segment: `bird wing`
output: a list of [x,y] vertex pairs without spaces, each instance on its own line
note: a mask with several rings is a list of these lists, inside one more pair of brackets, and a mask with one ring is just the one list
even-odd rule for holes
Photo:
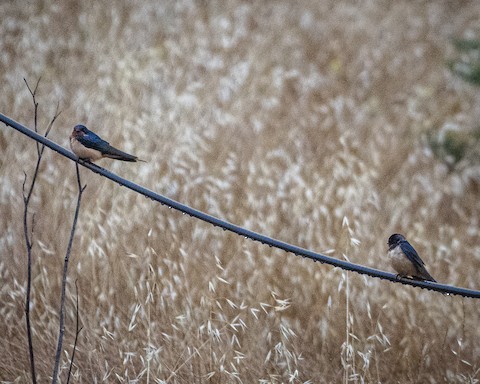
[[91,131],[86,134],[77,138],[78,141],[83,145],[88,148],[94,149],[99,151],[103,153],[107,152],[111,147],[109,143],[106,141],[102,139],[97,135]]
[[400,244],[401,249],[411,262],[415,265],[420,268],[423,268],[425,264],[411,244],[407,241],[402,241]]
[[124,161],[135,162],[139,159],[138,158],[125,152],[119,150],[110,145],[108,142],[102,139],[94,133],[90,131],[86,134],[76,139],[81,143],[81,144],[88,148],[97,150],[102,153],[103,156]]

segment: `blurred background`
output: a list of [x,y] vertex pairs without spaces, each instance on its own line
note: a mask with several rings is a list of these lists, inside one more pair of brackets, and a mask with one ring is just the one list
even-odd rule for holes
[[[23,78],[33,87],[38,79],[39,129],[43,133],[59,104],[62,111],[48,137],[67,148],[72,126],[82,123],[120,149],[145,159],[148,163],[123,163],[105,159],[98,164],[161,194],[234,223],[296,245],[375,268],[392,271],[386,256],[388,236],[402,232],[418,251],[431,274],[440,282],[479,290],[480,142],[480,8],[477,1],[213,1],[59,2],[48,1],[0,2],[0,43],[0,113],[33,128],[33,103]],[[475,300],[449,296],[357,275],[299,258],[230,234],[148,200],[81,168],[85,191],[70,263],[65,338],[61,374],[65,381],[75,332],[75,284],[77,280],[81,327],[71,382],[245,383],[420,382],[476,383],[480,378],[479,306]],[[77,191],[74,163],[47,149],[29,209],[35,214],[31,319],[39,382],[51,380],[58,329],[58,312],[63,261],[73,218]],[[22,224],[24,171],[30,179],[36,162],[36,143],[1,123],[0,136],[0,324],[0,381],[21,383],[30,381],[24,315],[26,256]]]

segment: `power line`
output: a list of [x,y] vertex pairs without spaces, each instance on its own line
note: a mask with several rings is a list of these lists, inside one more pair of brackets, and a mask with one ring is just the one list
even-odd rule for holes
[[33,131],[0,113],[0,121],[9,126],[66,157],[77,162],[83,166],[100,175],[162,204],[201,220],[239,235],[294,254],[343,269],[398,283],[465,297],[480,298],[480,291],[437,283],[402,278],[398,279],[395,274],[334,258],[283,242],[267,236],[249,230],[205,213],[168,198],[119,176],[94,164],[80,160],[71,152],[47,138]]

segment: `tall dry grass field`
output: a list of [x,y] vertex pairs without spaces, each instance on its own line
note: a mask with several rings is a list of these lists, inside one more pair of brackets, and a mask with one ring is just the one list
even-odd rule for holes
[[[427,136],[448,127],[466,131],[480,124],[480,90],[452,76],[444,64],[451,53],[451,36],[479,36],[480,8],[477,2],[421,1],[127,1],[105,2],[49,1],[0,2],[0,112],[33,128],[32,101],[22,77],[34,84],[39,77],[40,126],[43,132],[59,100],[62,112],[49,137],[67,147],[71,128],[80,121],[115,145],[149,162],[124,163],[103,159],[100,165],[161,194],[248,228],[299,246],[389,271],[386,240],[394,232],[404,233],[423,257],[431,274],[443,283],[480,289],[479,184],[478,165],[465,163],[451,169],[430,151]],[[75,331],[75,280],[78,286],[81,330],[71,382],[168,383],[364,383],[477,383],[480,379],[480,301],[441,294],[348,273],[252,242],[161,206],[82,168],[82,180],[87,184],[72,252],[68,279],[66,330],[61,376],[65,383]],[[77,191],[74,163],[47,149],[30,207],[35,216],[31,317],[39,383],[51,381],[58,329],[58,312],[63,261],[74,213]],[[0,382],[26,383],[30,381],[24,311],[26,276],[26,254],[22,223],[22,184],[25,171],[30,179],[36,160],[35,142],[2,124],[0,131]]]

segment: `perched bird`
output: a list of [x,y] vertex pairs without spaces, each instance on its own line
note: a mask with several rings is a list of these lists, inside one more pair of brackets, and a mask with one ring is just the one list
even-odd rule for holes
[[73,131],[70,137],[70,146],[72,150],[80,159],[92,162],[100,159],[106,157],[119,160],[132,162],[143,161],[134,156],[119,150],[113,147],[107,142],[91,131],[87,129],[84,125],[76,125],[73,129]]
[[427,271],[424,263],[416,251],[403,235],[399,234],[394,234],[389,237],[388,242],[389,249],[387,254],[391,261],[393,267],[400,277],[405,277],[409,276],[415,280],[419,280],[437,282]]

